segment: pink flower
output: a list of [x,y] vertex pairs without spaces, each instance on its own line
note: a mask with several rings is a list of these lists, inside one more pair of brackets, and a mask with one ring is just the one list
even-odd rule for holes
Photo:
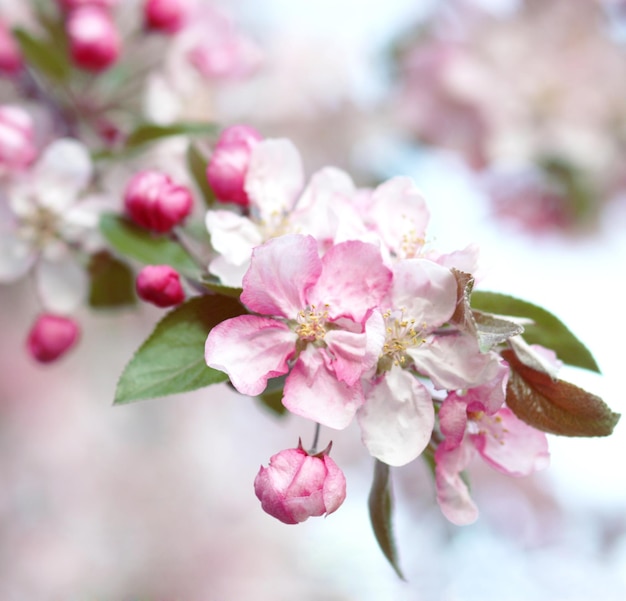
[[21,52],[9,29],[6,25],[4,21],[0,19],[0,74],[4,73],[8,75],[15,75],[22,69],[23,63]]
[[250,162],[252,148],[263,138],[254,128],[244,125],[236,125],[225,129],[219,138],[207,168],[207,180],[216,195],[217,199],[223,202],[232,202],[246,207],[250,203],[245,187],[246,176]]
[[1,105],[0,110],[0,173],[4,167],[9,170],[18,170],[29,166],[35,158],[37,153],[34,142],[33,124],[30,115],[20,107],[11,105]]
[[73,347],[79,338],[79,327],[77,322],[70,318],[52,314],[44,313],[37,318],[30,331],[27,340],[27,345],[30,355],[39,362],[48,363],[57,360]]
[[453,523],[460,525],[472,523],[478,517],[478,511],[460,474],[466,468],[477,453],[496,470],[509,475],[519,477],[547,467],[549,460],[548,446],[545,434],[535,429],[518,419],[509,408],[503,406],[509,367],[502,363],[498,374],[490,383],[468,390],[466,394],[450,393],[444,402],[439,413],[441,431],[445,438],[435,451],[437,500],[444,515]]
[[108,68],[117,61],[120,53],[120,38],[118,32],[111,16],[106,10],[97,6],[86,5],[71,11],[66,22],[66,29],[69,41],[70,53],[72,59],[77,66],[86,70],[98,72]]
[[144,22],[147,29],[169,34],[177,33],[184,25],[186,21],[188,5],[186,0],[147,0],[143,6],[144,16]]
[[181,303],[185,298],[185,294],[181,284],[179,275],[177,271],[167,265],[150,265],[143,268],[139,273],[136,280],[136,287],[139,297],[143,300],[162,308],[174,306]]
[[125,207],[132,220],[141,227],[160,233],[166,233],[185,219],[191,211],[193,206],[193,201],[191,193],[185,186],[175,184],[168,175],[158,171],[149,170],[136,173],[127,185],[124,196]]
[[284,390],[283,404],[294,413],[336,429],[346,428],[363,400],[360,377],[375,365],[383,342],[382,319],[375,310],[390,285],[391,273],[384,265],[377,247],[356,240],[335,245],[320,259],[314,237],[290,234],[273,239],[254,250],[250,267],[244,278],[241,300],[254,315],[246,315],[223,321],[211,331],[206,341],[205,356],[207,364],[228,374],[234,387],[243,394],[258,395],[265,389],[268,379],[288,373]]
[[288,525],[302,522],[313,516],[327,515],[337,510],[344,501],[346,494],[346,482],[344,474],[328,454],[331,446],[321,453],[310,456],[302,447],[300,442],[298,448],[284,450],[272,456],[268,468],[261,467],[255,479],[254,486],[256,495],[261,502],[264,511]]

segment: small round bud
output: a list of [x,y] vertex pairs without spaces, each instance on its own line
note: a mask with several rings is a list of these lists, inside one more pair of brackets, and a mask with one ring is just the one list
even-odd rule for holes
[[57,315],[44,313],[37,318],[30,331],[27,340],[27,347],[31,356],[40,363],[49,363],[58,359],[73,347],[79,338],[79,326],[73,319]]
[[88,5],[73,10],[69,15],[66,22],[66,28],[69,41],[70,53],[73,62],[79,67],[86,70],[97,72],[107,69],[118,59],[120,52],[120,37],[110,14],[103,8]]
[[34,133],[32,120],[29,114],[20,107],[12,105],[1,105],[0,110],[0,171],[4,168],[11,170],[25,169],[35,158],[37,153],[34,142]]
[[139,273],[136,280],[136,289],[138,294],[141,299],[162,308],[170,307],[180,304],[185,298],[185,294],[181,284],[179,275],[174,269],[167,265],[150,265],[143,268]]
[[206,177],[218,200],[225,202],[232,202],[244,206],[248,206],[250,201],[245,189],[245,180],[248,169],[253,148],[263,138],[254,128],[243,125],[235,125],[224,130],[219,138],[207,168]]
[[23,66],[23,61],[21,52],[17,44],[5,22],[0,19],[0,72],[10,76],[15,75],[20,72]]
[[168,175],[158,171],[147,170],[136,173],[126,187],[124,198],[125,207],[132,220],[140,226],[161,233],[166,233],[185,219],[191,211],[193,206],[193,200],[190,190],[184,186],[175,184]]
[[305,451],[300,444],[298,448],[284,450],[272,456],[268,468],[261,467],[255,479],[254,486],[256,495],[261,502],[264,511],[283,522],[289,524],[300,523],[312,516],[319,516],[332,513],[340,507],[346,497],[346,482],[344,474],[332,459],[327,455],[328,450],[312,456]]
[[184,26],[187,16],[187,4],[185,0],[146,0],[144,7],[144,22],[146,29],[161,32],[167,34],[173,34],[177,32]]

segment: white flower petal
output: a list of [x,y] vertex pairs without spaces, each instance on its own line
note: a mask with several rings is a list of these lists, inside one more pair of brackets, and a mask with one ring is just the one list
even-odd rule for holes
[[86,272],[68,253],[55,260],[51,260],[43,256],[37,265],[36,272],[37,283],[42,303],[46,309],[57,313],[66,314],[76,310],[86,297],[88,286],[88,278]]
[[11,282],[16,280],[23,276],[32,266],[36,258],[36,253],[30,244],[12,232],[0,231],[0,282]]

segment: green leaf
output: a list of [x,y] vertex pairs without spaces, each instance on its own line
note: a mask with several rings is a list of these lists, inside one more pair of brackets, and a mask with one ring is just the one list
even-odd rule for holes
[[540,430],[558,435],[582,437],[607,436],[611,434],[620,417],[617,413],[612,412],[602,399],[567,382],[552,378],[547,373],[534,369],[522,363],[513,350],[502,351],[502,356],[509,364],[511,369],[507,389],[506,404],[521,420]]
[[207,289],[214,293],[233,298],[239,298],[242,292],[242,288],[237,288],[226,286],[210,281],[206,280],[202,280],[201,284]]
[[533,323],[524,326],[524,339],[531,344],[538,344],[553,350],[562,361],[568,364],[593,371],[600,372],[599,367],[590,352],[569,330],[559,319],[545,309],[525,301],[504,294],[482,291],[473,291],[471,295],[471,306],[483,312],[531,319]]
[[370,520],[377,541],[384,555],[399,577],[403,580],[405,579],[398,565],[396,549],[391,523],[392,503],[390,484],[390,469],[388,465],[375,459],[374,477],[368,500]]
[[200,122],[181,122],[168,125],[161,125],[153,123],[148,123],[140,124],[134,131],[129,134],[125,144],[126,148],[133,148],[167,137],[182,135],[209,135],[217,133],[217,127],[214,123]]
[[190,299],[167,314],[157,325],[154,331],[138,350],[126,367],[118,382],[114,404],[123,404],[142,399],[158,397],[189,391],[228,380],[226,373],[207,367],[204,357],[204,348],[207,336],[213,327],[224,320],[245,313],[245,309],[236,301],[224,297],[212,296],[201,296]]
[[59,82],[66,81],[70,74],[70,66],[68,60],[58,49],[54,44],[31,36],[28,32],[20,28],[15,28],[13,33],[20,47],[20,49],[26,61],[31,67],[51,80]]
[[282,403],[284,385],[285,385],[286,376],[281,376],[279,377],[269,379],[265,391],[257,397],[261,403],[274,414],[280,417],[287,415],[287,410]]
[[186,156],[187,166],[196,184],[202,195],[206,206],[210,208],[214,206],[216,199],[215,194],[208,182],[206,172],[208,160],[193,142],[189,144]]
[[113,308],[132,304],[136,302],[134,274],[128,265],[114,257],[106,251],[102,251],[92,256],[89,264],[90,286],[89,303],[92,308]]
[[180,244],[163,235],[155,235],[148,231],[135,225],[127,219],[118,215],[110,213],[104,213],[100,219],[100,229],[104,237],[117,252],[145,264],[152,265],[167,264],[181,273],[195,278],[199,277],[200,269],[191,257]]

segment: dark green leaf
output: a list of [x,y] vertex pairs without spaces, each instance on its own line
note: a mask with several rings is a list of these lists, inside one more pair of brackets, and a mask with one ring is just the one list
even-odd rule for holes
[[126,141],[126,148],[132,148],[167,137],[179,135],[209,135],[217,133],[217,127],[215,124],[203,122],[181,122],[168,125],[162,125],[151,123],[145,123],[138,126],[134,131],[130,133]]
[[610,435],[619,419],[619,414],[612,412],[602,399],[577,387],[570,383],[551,378],[549,374],[532,368],[522,363],[512,350],[502,351],[502,356],[509,364],[511,369],[507,390],[506,403],[519,418],[537,429],[554,434],[585,437]]
[[188,147],[186,158],[188,168],[196,184],[202,195],[206,206],[210,209],[215,203],[215,195],[207,179],[206,172],[208,160],[194,143],[190,143]]
[[207,336],[213,327],[226,319],[243,314],[245,310],[238,302],[224,297],[212,296],[199,296],[191,299],[168,313],[157,325],[150,337],[145,341],[125,368],[118,382],[115,398],[115,404],[123,404],[137,400],[164,396],[193,390],[228,380],[227,374],[206,366],[204,356],[204,348]]
[[482,291],[473,291],[471,297],[471,304],[473,308],[484,312],[507,316],[521,317],[530,319],[533,323],[524,326],[524,339],[531,344],[538,344],[553,350],[562,361],[570,365],[598,372],[599,368],[590,352],[567,328],[558,318],[544,309],[528,302],[504,294]]
[[89,305],[95,308],[111,308],[134,304],[136,302],[134,274],[128,265],[114,257],[106,251],[101,251],[91,257],[89,266],[90,284]]
[[377,541],[383,553],[399,577],[405,579],[398,565],[396,549],[391,523],[392,503],[390,484],[390,469],[388,465],[375,459],[374,477],[368,500],[370,520]]
[[242,292],[242,288],[237,288],[225,286],[220,284],[205,280],[202,280],[202,285],[209,290],[217,294],[234,298],[239,298]]
[[25,30],[18,28],[13,32],[21,51],[28,65],[51,80],[59,82],[64,81],[69,77],[70,71],[70,66],[67,59],[54,44],[37,38],[32,36]]
[[155,235],[148,231],[135,225],[127,219],[118,215],[108,213],[102,215],[100,221],[100,230],[106,239],[116,251],[123,255],[145,264],[154,265],[167,264],[181,273],[193,277],[199,277],[199,268],[191,257],[180,244],[163,235]]
[[258,398],[262,404],[274,414],[281,417],[287,414],[287,410],[282,403],[284,385],[285,385],[286,376],[281,376],[279,377],[269,379],[265,390]]

